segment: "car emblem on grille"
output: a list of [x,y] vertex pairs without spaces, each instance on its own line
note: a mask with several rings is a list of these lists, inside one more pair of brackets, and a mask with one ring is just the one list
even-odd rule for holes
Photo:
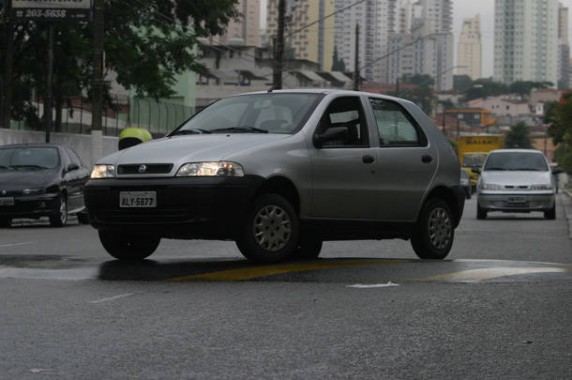
[[140,165],[138,168],[138,172],[141,173],[145,173],[147,169],[147,166],[145,165]]

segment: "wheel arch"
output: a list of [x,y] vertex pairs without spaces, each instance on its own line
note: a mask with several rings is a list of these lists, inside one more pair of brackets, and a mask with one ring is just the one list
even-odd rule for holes
[[300,196],[298,190],[294,184],[290,179],[280,176],[276,176],[268,179],[261,185],[256,194],[255,198],[263,194],[272,193],[277,194],[283,197],[290,202],[292,206],[296,211],[299,216],[300,210]]
[[444,186],[438,186],[430,191],[425,199],[423,204],[425,204],[428,200],[433,198],[437,198],[441,199],[446,202],[450,209],[452,213],[454,220],[454,225],[456,228],[459,224],[462,216],[463,208],[462,203],[459,202],[458,197],[459,195],[452,189],[448,187]]

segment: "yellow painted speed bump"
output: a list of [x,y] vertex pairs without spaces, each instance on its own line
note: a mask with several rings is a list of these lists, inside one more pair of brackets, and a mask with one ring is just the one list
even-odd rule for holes
[[241,281],[287,273],[312,271],[317,270],[326,269],[385,264],[396,264],[411,261],[409,260],[397,260],[377,259],[375,260],[357,260],[329,262],[304,262],[273,265],[257,266],[213,272],[171,278],[169,281],[177,282],[190,281]]

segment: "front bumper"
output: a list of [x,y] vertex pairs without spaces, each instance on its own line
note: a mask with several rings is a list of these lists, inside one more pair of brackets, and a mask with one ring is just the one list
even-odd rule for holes
[[555,196],[553,193],[539,194],[513,193],[504,194],[494,193],[490,194],[486,193],[478,193],[478,203],[481,208],[488,211],[519,212],[544,211],[552,209],[555,204]]
[[12,196],[4,197],[0,197],[0,217],[9,219],[24,218],[38,218],[44,216],[48,216],[58,209],[59,212],[59,203],[57,202],[58,194],[25,195]]
[[[233,233],[246,213],[249,205],[263,179],[253,176],[239,177],[154,178],[150,179],[101,179],[88,181],[85,188],[85,201],[91,223],[95,228],[143,234],[150,234],[161,237],[171,238],[232,239]],[[126,208],[120,206],[120,191],[152,191],[156,193],[156,207]]]

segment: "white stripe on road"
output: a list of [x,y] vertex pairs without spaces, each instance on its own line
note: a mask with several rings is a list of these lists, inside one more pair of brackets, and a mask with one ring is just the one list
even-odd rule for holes
[[475,282],[509,276],[528,274],[551,273],[565,273],[570,271],[564,268],[536,267],[531,267],[529,268],[494,268],[476,269],[460,271],[422,278],[417,278],[409,281],[419,282],[424,281]]
[[96,300],[90,301],[87,302],[91,303],[100,303],[117,300],[118,299],[128,297],[134,295],[131,293],[127,293],[129,294],[115,295],[117,296],[108,297]]
[[371,288],[379,288],[394,287],[399,286],[399,284],[393,283],[390,280],[390,282],[383,284],[359,284],[349,285],[346,287],[353,288],[358,288],[362,289]]
[[32,244],[36,243],[34,241],[30,241],[28,242],[20,242],[16,243],[0,244],[0,248],[2,248],[18,246]]

